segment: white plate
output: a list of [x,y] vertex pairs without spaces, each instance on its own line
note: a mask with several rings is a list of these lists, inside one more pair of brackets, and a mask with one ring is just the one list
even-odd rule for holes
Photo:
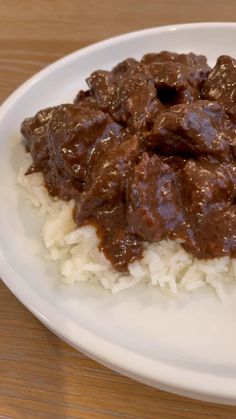
[[219,302],[212,291],[203,290],[179,300],[168,300],[157,291],[140,286],[114,296],[99,287],[83,284],[70,288],[59,283],[55,265],[45,262],[42,256],[43,251],[38,237],[42,222],[32,208],[27,205],[16,185],[16,174],[24,152],[19,143],[19,127],[22,120],[44,107],[72,100],[79,88],[85,87],[85,78],[94,70],[100,68],[110,68],[118,62],[130,56],[138,58],[150,51],[170,50],[180,52],[192,52],[205,54],[213,65],[217,56],[224,53],[236,56],[236,24],[206,23],[155,28],[120,36],[91,46],[63,58],[39,73],[23,85],[2,106],[0,112],[0,226],[0,269],[3,280],[16,296],[48,327],[72,345],[102,363],[120,372],[159,388],[200,399],[236,404],[236,284],[224,303]]

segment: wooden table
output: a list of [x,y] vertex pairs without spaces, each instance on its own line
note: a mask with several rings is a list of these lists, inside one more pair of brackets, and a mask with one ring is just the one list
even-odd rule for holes
[[[0,281],[0,418],[110,418],[114,417],[127,418],[193,418],[236,418],[236,408],[199,402],[156,390],[114,373],[79,353],[57,338],[33,317]],[[96,41],[122,33],[143,28],[173,23],[203,21],[225,21],[236,20],[236,0],[171,0],[167,1],[143,0],[88,0],[84,1],[62,0],[9,0],[0,4],[0,97],[2,101],[21,83],[37,71],[63,55]]]

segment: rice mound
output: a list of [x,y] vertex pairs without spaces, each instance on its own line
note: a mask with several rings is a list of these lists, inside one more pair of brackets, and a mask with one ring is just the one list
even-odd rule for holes
[[58,262],[62,281],[71,285],[76,282],[96,280],[105,288],[113,293],[133,287],[141,281],[149,286],[158,286],[167,293],[176,294],[180,292],[189,292],[207,285],[213,287],[220,298],[225,298],[224,285],[236,280],[236,260],[227,256],[210,260],[198,260],[184,250],[177,241],[163,240],[157,243],[145,243],[143,258],[129,265],[127,274],[116,272],[98,247],[99,241],[94,227],[88,226],[77,228],[72,216],[72,212],[74,204],[73,200],[69,202],[62,201],[49,195],[44,185],[42,173],[37,173],[27,176],[23,175],[32,161],[30,155],[26,154],[24,163],[21,168],[17,179],[19,184],[25,191],[27,199],[38,209],[40,214],[46,218],[41,234],[43,242],[48,251],[47,258]]

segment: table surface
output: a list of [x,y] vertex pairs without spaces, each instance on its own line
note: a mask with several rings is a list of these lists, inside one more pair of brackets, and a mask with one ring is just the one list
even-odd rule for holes
[[[156,390],[115,373],[100,365],[70,347],[55,336],[33,317],[0,281],[0,418],[35,418],[39,417],[54,418],[156,418],[160,419],[171,418],[236,418],[236,407],[215,405],[192,400]],[[102,39],[134,30],[166,24],[203,21],[231,21],[236,15],[236,0],[171,0],[167,1],[149,0],[88,0],[84,1],[66,0],[9,0],[0,2],[0,98],[1,102],[25,80],[49,63],[68,53]]]

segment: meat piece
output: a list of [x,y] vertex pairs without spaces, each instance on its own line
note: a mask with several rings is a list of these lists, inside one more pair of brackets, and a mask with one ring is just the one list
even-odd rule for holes
[[185,65],[189,67],[192,67],[198,65],[198,66],[203,68],[203,70],[208,69],[209,71],[209,67],[207,64],[207,60],[205,56],[201,55],[197,55],[193,53],[186,54],[182,53],[171,52],[169,51],[164,50],[158,53],[148,53],[144,55],[141,61],[141,63],[145,64],[146,65],[157,62],[157,63],[168,62],[177,62]]
[[183,103],[190,103],[196,100],[200,99],[200,89],[210,70],[210,68],[207,64],[206,57],[200,55],[198,56],[192,53],[188,54],[179,54],[163,51],[158,54],[148,54],[144,56],[141,62],[147,66],[154,79],[158,97],[163,104],[172,105]]
[[195,231],[195,244],[194,246],[188,242],[184,244],[185,249],[198,258],[216,258],[228,255],[232,257],[236,257],[236,204],[231,206],[226,206],[222,208],[217,208],[210,211],[203,217],[201,222],[197,227]]
[[117,87],[113,80],[112,75],[109,71],[101,70],[93,72],[87,80],[88,86],[89,86],[94,97],[95,101],[97,105],[100,110],[108,112],[112,115],[112,111],[114,104],[113,104]]
[[142,63],[146,65],[148,65],[154,63],[172,62],[176,61],[179,56],[179,54],[173,52],[165,51],[165,50],[158,53],[148,53],[143,56],[141,62]]
[[131,232],[148,241],[158,241],[162,239],[166,233],[183,230],[184,228],[184,218],[177,186],[178,182],[176,175],[169,165],[161,161],[161,159],[154,155],[150,157],[147,153],[144,153],[139,164],[135,166],[133,174],[130,178],[128,184],[126,202],[127,200],[127,212],[126,216]]
[[33,160],[33,163],[28,170],[26,174],[30,174],[39,171],[43,171],[47,165],[49,157],[49,153],[47,143],[47,131],[48,123],[51,119],[55,108],[48,108],[38,112],[34,117],[29,118],[25,119],[21,125],[21,132],[25,139],[25,146],[27,151],[30,152]]
[[198,86],[194,86],[191,82],[195,81],[195,79],[191,77],[190,69],[184,65],[180,63],[176,62],[166,62],[162,63],[154,63],[149,65],[149,70],[153,77],[157,91],[157,95],[163,104],[174,105],[180,103],[190,103],[196,100],[200,99],[200,92]]
[[197,101],[192,104],[186,105],[178,105],[174,106],[167,111],[162,113],[156,117],[153,128],[150,134],[146,139],[145,146],[149,148],[154,148],[166,154],[175,154],[192,155],[196,156],[209,154],[224,160],[229,160],[231,155],[229,142],[231,137],[235,138],[235,128],[230,128],[228,119],[225,114],[223,108],[218,104],[214,102],[202,101]]
[[199,245],[201,252],[202,257],[219,257],[223,256],[228,255],[232,257],[236,257],[236,204],[227,208],[218,209],[210,212],[204,218],[201,224],[201,228],[198,235]]
[[226,111],[234,123],[236,123],[236,60],[229,56],[223,55],[218,58],[215,66],[210,73],[202,88],[202,97],[209,100],[213,101],[217,101],[224,106]]
[[[116,94],[120,84],[123,80],[137,73],[142,73],[145,75],[147,72],[146,67],[142,65],[133,59],[128,59],[115,66],[112,71],[100,70],[93,72],[87,80],[87,83],[90,89],[88,93],[81,91],[77,96],[75,102],[78,103],[92,103],[92,107],[96,103],[97,108],[103,111],[108,112],[112,117],[114,111],[115,103],[117,100]],[[148,73],[150,78],[152,76]]]
[[62,105],[55,110],[49,124],[48,131],[48,144],[50,155],[50,166],[53,176],[53,185],[50,185],[50,192],[64,199],[66,199],[77,196],[83,190],[87,177],[88,166],[91,162],[97,144],[102,141],[107,142],[114,138],[118,141],[123,139],[123,133],[120,126],[112,120],[109,116],[100,111],[92,109],[78,107],[74,105]]
[[75,103],[84,106],[88,105],[88,106],[108,112],[112,116],[113,111],[115,96],[118,87],[121,81],[125,78],[127,78],[130,73],[133,74],[131,70],[135,69],[139,64],[135,59],[129,58],[120,63],[114,67],[112,71],[100,70],[94,71],[87,79],[87,83],[90,89],[86,92],[80,91],[77,95],[75,99]]
[[111,262],[113,266],[117,271],[126,272],[129,264],[142,257],[143,249],[142,240],[132,233],[127,225],[125,214],[125,205],[121,202],[114,205],[107,204],[96,213],[96,217],[89,221],[92,224],[97,228],[98,235],[100,238],[100,248]]
[[111,262],[115,268],[120,271],[126,271],[128,264],[141,257],[143,246],[140,239],[132,233],[128,227],[125,216],[124,197],[124,191],[129,173],[140,152],[139,143],[135,136],[119,144],[115,143],[103,144],[101,143],[96,152],[92,166],[89,181],[87,182],[85,191],[82,193],[81,200],[77,202],[74,213],[76,223],[80,226],[88,222],[96,227],[100,240],[100,248]]
[[31,153],[33,159],[33,163],[27,172],[28,174],[41,170],[44,175],[45,183],[51,195],[60,197],[62,199],[68,199],[78,197],[82,191],[87,178],[87,171],[97,144],[103,141],[107,143],[111,140],[123,141],[123,130],[120,125],[114,122],[109,115],[105,114],[101,111],[86,107],[79,107],[75,105],[62,105],[57,107],[44,110],[37,113],[35,117],[27,119],[23,122],[21,130],[27,141],[27,148]]
[[114,82],[118,85],[124,78],[126,78],[135,71],[136,72],[137,67],[140,67],[139,62],[132,58],[129,58],[125,60],[116,65],[111,71]]
[[210,67],[208,66],[206,57],[202,55],[197,55],[193,53],[185,54],[181,54],[165,51],[158,53],[151,53],[144,55],[141,61],[141,64],[148,65],[156,63],[162,64],[160,63],[178,63],[184,66],[189,69],[189,77],[191,77],[191,83],[194,87],[201,85],[204,80],[206,80],[207,76],[210,71]]
[[122,200],[127,177],[133,165],[137,159],[140,153],[140,149],[138,140],[135,136],[120,144],[116,142],[105,144],[101,143],[98,147],[90,173],[89,179],[87,182],[85,190],[82,195],[79,203],[78,201],[76,212],[76,221],[79,226],[91,217],[95,216],[96,211],[100,210],[107,202]]
[[139,63],[132,59],[128,59],[121,63],[110,72],[101,70],[94,72],[87,80],[89,86],[91,90],[91,94],[95,101],[99,109],[110,114],[114,119],[128,128],[131,132],[138,131],[143,131],[151,126],[157,113],[162,109],[161,105],[156,96],[156,89],[151,75],[146,66]]
[[233,203],[236,195],[236,165],[223,165],[218,162],[206,159],[202,159],[201,161],[197,162],[193,160],[188,160],[182,170],[182,179],[186,211],[188,215],[198,217],[197,223],[198,221],[205,214],[214,208],[218,208]]
[[143,132],[151,127],[157,114],[162,110],[162,106],[156,95],[156,90],[153,81],[149,76],[145,76],[140,73],[135,73],[135,74],[123,80],[119,87],[116,98],[116,111],[114,115],[115,119],[125,125],[132,132]]

